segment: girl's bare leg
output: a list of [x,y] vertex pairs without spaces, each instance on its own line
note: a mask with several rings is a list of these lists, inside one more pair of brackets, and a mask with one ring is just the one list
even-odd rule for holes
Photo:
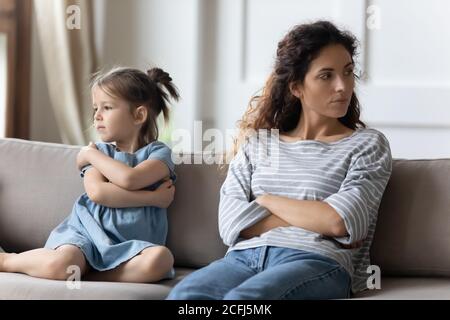
[[83,280],[104,281],[129,282],[144,283],[160,281],[171,269],[173,266],[174,259],[169,249],[163,246],[156,246],[144,249],[143,251],[131,259],[121,264],[114,269],[102,272],[94,271],[87,273]]
[[13,253],[0,253],[0,272],[14,272],[23,273],[34,277],[57,280],[66,280],[71,274],[67,272],[67,268],[74,265],[78,266],[82,275],[88,270],[88,265],[82,252],[79,248],[73,245],[62,245],[55,250],[44,248],[36,249],[17,254]]

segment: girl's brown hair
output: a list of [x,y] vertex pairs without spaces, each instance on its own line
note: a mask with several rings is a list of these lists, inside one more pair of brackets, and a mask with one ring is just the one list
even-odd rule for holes
[[[291,93],[290,83],[303,83],[311,63],[319,54],[321,50],[328,45],[337,44],[343,45],[353,59],[356,54],[357,42],[356,38],[348,32],[340,30],[329,21],[318,21],[314,23],[299,25],[293,28],[278,44],[275,66],[264,87],[261,95],[257,95],[252,98],[243,117],[238,123],[239,132],[230,155],[235,155],[243,141],[251,134],[261,129],[278,129],[281,133],[293,130],[299,122],[302,109],[301,101]],[[348,128],[367,127],[360,119],[360,106],[356,95],[353,91],[347,114],[338,120]]]
[[178,102],[179,94],[177,89],[168,73],[159,68],[152,68],[145,73],[139,70],[130,68],[117,67],[106,73],[100,73],[95,74],[91,82],[90,89],[98,87],[110,96],[124,100],[129,103],[132,110],[140,106],[146,106],[148,113],[147,120],[142,126],[139,136],[138,143],[138,147],[140,148],[158,139],[159,133],[157,119],[162,111],[165,123],[169,121],[169,112],[168,105],[170,98]]

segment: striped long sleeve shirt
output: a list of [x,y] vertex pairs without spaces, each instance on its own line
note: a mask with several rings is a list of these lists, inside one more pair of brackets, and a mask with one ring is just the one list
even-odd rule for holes
[[[392,170],[392,160],[389,142],[383,134],[375,129],[356,129],[353,134],[335,142],[324,142],[313,140],[301,140],[293,142],[285,142],[280,140],[278,135],[272,135],[266,139],[252,137],[241,148],[229,165],[228,173],[220,192],[219,217],[219,232],[224,242],[231,250],[244,249],[262,246],[276,246],[304,250],[330,257],[342,265],[352,277],[352,291],[357,292],[367,288],[367,280],[370,275],[366,270],[370,264],[369,251],[375,229],[379,205]],[[240,238],[240,232],[268,216],[271,212],[254,201],[257,197],[264,194],[277,195],[299,200],[313,200],[326,202],[341,216],[345,224],[348,236],[342,237],[330,237],[295,226],[277,227],[251,239]],[[363,239],[362,247],[354,249],[345,248],[340,244],[350,244]]]

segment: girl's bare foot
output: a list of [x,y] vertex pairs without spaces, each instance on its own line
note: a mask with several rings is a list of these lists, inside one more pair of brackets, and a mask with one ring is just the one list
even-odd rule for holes
[[17,253],[6,253],[2,252],[4,253],[0,253],[0,272],[6,272],[5,268],[5,264],[4,266],[6,260],[8,256],[15,254]]
[[0,272],[3,272],[4,267],[3,264],[4,266],[4,261],[6,257],[7,254],[5,253],[0,253]]

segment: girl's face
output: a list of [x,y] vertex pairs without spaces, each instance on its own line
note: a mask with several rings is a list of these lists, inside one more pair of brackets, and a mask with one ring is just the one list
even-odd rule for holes
[[332,118],[339,118],[346,115],[354,87],[354,67],[351,56],[344,46],[338,44],[336,45],[330,45],[322,49],[318,57],[311,62],[309,69],[302,84],[292,86],[292,93],[299,98],[300,98],[304,112],[313,113],[322,116]]
[[124,142],[129,142],[133,140],[139,131],[141,125],[134,118],[130,111],[130,105],[125,101],[120,99],[114,98],[107,94],[101,89],[95,86],[92,91],[93,106],[95,114],[94,115],[94,125],[98,134],[102,141],[107,142],[115,142],[119,141]]

